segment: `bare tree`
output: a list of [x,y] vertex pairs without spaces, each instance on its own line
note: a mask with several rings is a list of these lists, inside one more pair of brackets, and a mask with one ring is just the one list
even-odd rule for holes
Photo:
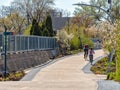
[[50,9],[53,4],[54,6],[54,0],[14,0],[14,2],[12,2],[12,4],[16,10],[18,10],[23,16],[27,18],[28,23],[29,25],[31,21],[32,22],[33,19],[36,19],[38,23],[39,22],[40,22],[43,18],[46,13],[44,12],[46,12]]
[[16,33],[17,34],[22,34],[22,32],[25,28],[25,19],[18,15],[20,14],[17,13],[14,13],[10,14],[6,17],[1,18],[0,21],[0,25],[3,26],[5,24],[7,28],[8,31],[11,31]]

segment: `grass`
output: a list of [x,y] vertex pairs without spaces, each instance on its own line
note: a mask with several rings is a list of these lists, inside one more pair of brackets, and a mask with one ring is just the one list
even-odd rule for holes
[[91,67],[91,71],[96,74],[102,74],[106,75],[110,73],[112,73],[112,75],[115,71],[115,61],[110,62],[112,63],[108,62],[108,58],[106,57],[102,59],[95,64]]
[[0,81],[18,81],[23,77],[25,76],[25,72],[23,71],[16,71],[18,72],[12,71],[14,72],[9,73],[6,78],[5,78],[3,74],[0,74]]

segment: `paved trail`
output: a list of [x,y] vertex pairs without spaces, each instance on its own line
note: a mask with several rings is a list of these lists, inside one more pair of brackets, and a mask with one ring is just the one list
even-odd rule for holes
[[[98,87],[97,80],[101,79],[104,77],[93,75],[95,74],[87,74],[83,72],[83,68],[88,62],[83,59],[83,54],[78,54],[60,60],[54,63],[49,65],[46,67],[41,69],[31,81],[17,81],[0,82],[0,90],[97,90]],[[96,58],[105,54],[104,53],[102,50],[96,50],[95,53],[95,57],[93,58]]]

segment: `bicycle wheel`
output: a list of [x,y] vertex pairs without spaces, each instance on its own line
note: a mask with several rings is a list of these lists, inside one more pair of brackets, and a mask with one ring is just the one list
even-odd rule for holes
[[88,54],[85,54],[84,59],[87,60]]

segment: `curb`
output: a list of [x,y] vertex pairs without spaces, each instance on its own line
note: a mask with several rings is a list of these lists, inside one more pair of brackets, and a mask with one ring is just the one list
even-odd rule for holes
[[[91,72],[90,69],[92,66],[90,62],[88,64],[84,66],[82,70],[84,71],[82,72],[89,74],[93,74],[92,70]],[[102,56],[95,58],[94,62],[93,60],[93,65],[100,60],[105,57],[107,56],[105,55],[103,56]]]

